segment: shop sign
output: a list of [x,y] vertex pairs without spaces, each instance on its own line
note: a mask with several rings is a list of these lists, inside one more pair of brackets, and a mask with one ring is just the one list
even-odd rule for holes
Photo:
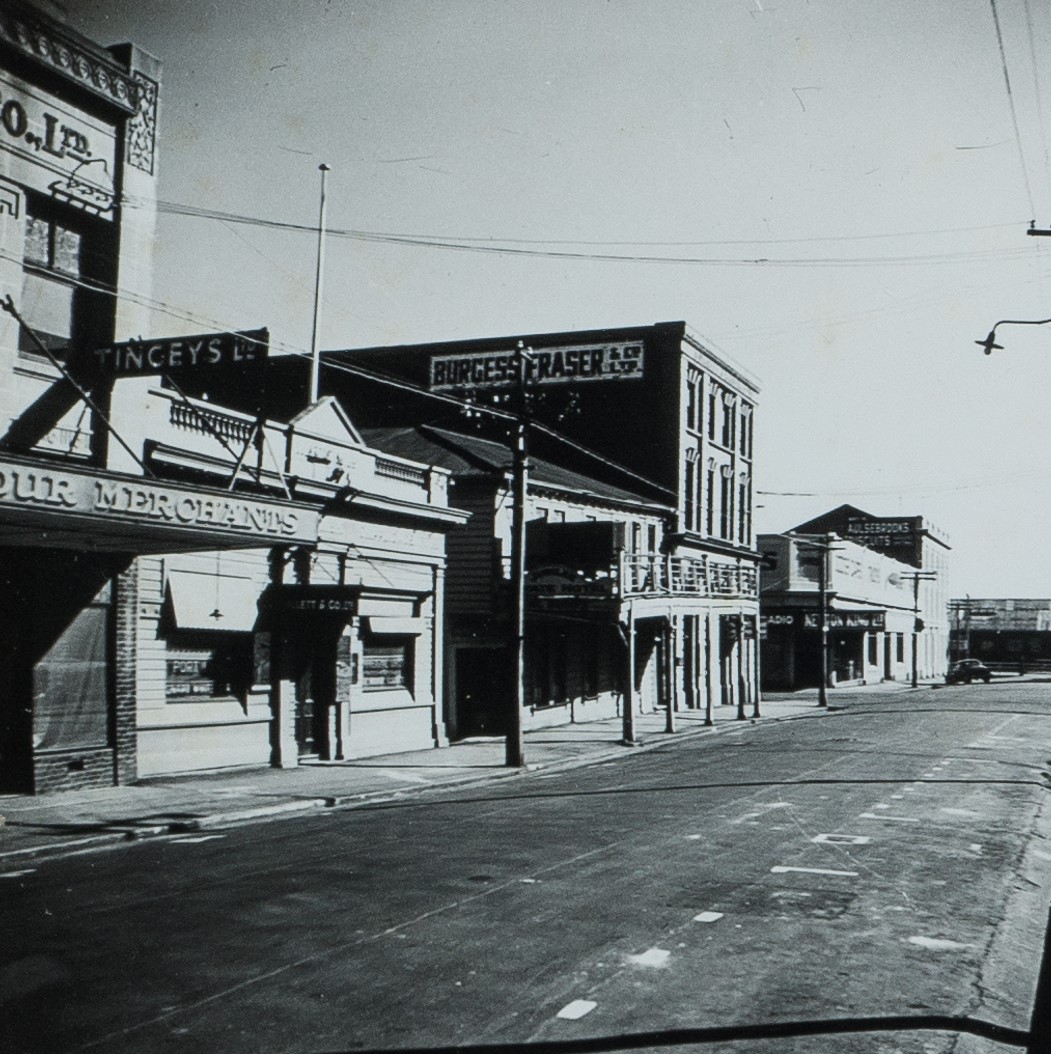
[[847,523],[845,535],[847,539],[870,548],[900,550],[912,548],[915,544],[914,527],[915,521],[908,519],[868,519],[850,518]]
[[261,365],[267,358],[269,334],[266,328],[255,330],[121,342],[93,349],[83,367],[94,376],[113,377],[197,374],[216,371],[231,366]]
[[0,149],[16,156],[17,162],[5,175],[40,192],[64,199],[110,219],[114,203],[114,180],[116,157],[115,129],[7,74],[0,74]]
[[357,614],[361,589],[357,586],[333,585],[308,585],[291,584],[279,586],[267,597],[282,613],[321,614],[339,614],[350,617]]
[[213,532],[224,537],[233,534],[260,539],[316,543],[321,512],[308,507],[256,498],[242,498],[227,493],[205,491],[139,479],[108,477],[0,461],[0,509],[15,509],[32,512],[91,516],[100,522]]
[[[873,631],[883,631],[885,627],[885,612],[881,611],[871,612],[851,612],[831,611],[826,614],[826,626],[831,629],[859,629]],[[803,614],[805,629],[820,629],[820,617],[818,613],[807,612]]]
[[[532,385],[634,379],[641,378],[643,371],[643,345],[640,341],[627,343],[578,345],[529,351],[525,357],[525,384]],[[516,382],[516,351],[433,356],[430,365],[430,389],[435,390],[462,390],[466,389],[512,387]]]

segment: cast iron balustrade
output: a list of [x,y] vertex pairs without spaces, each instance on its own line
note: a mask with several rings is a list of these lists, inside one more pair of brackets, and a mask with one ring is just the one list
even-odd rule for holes
[[173,427],[217,437],[239,444],[245,444],[252,436],[254,425],[242,418],[203,408],[198,404],[173,401],[170,405],[170,422]]
[[427,469],[380,457],[376,457],[375,462],[376,475],[388,478],[409,481],[424,486],[427,481],[428,473]]
[[707,557],[674,556],[658,554],[622,554],[617,565],[607,568],[571,571],[563,568],[558,575],[551,568],[539,567],[529,573],[529,593],[535,597],[558,598],[645,597],[668,596],[754,599],[758,592],[758,576],[754,567],[714,560]]
[[757,596],[758,577],[754,568],[710,559],[706,557],[672,556],[656,554],[624,554],[621,563],[621,592],[623,596],[643,596],[666,595],[739,598],[753,598]]

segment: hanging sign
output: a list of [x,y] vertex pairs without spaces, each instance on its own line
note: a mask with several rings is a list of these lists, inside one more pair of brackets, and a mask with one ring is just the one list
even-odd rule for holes
[[79,363],[85,371],[96,377],[114,377],[199,374],[229,367],[262,364],[267,358],[269,333],[266,327],[258,330],[220,333],[120,342],[93,349]]

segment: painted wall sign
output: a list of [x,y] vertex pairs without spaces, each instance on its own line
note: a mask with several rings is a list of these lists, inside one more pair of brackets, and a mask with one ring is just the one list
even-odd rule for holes
[[145,480],[101,476],[0,461],[0,509],[92,516],[103,522],[145,525],[210,532],[225,536],[234,534],[262,540],[316,542],[321,513],[309,507],[255,498],[244,498],[221,492],[211,492]]
[[13,163],[5,168],[5,176],[43,193],[69,200],[107,218],[112,218],[116,164],[116,129],[5,73],[0,73],[0,150],[14,157]]
[[[528,385],[634,379],[640,379],[643,373],[643,346],[641,342],[612,344],[594,344],[533,350],[527,355],[525,380]],[[515,351],[435,356],[431,359],[430,387],[434,390],[511,387],[516,383]]]
[[355,616],[358,612],[361,587],[329,584],[310,585],[288,584],[276,587],[267,596],[267,601],[284,613],[340,614],[346,616]]
[[[875,631],[881,631],[885,629],[885,612],[847,612],[831,611],[827,613],[826,624],[829,628],[840,629],[861,629]],[[819,617],[818,613],[806,612],[804,616],[804,625],[806,629],[819,629]]]
[[261,365],[267,358],[269,334],[266,328],[256,330],[121,342],[94,349],[81,361],[82,368],[95,376],[113,377],[164,374],[175,375],[217,370],[228,366]]

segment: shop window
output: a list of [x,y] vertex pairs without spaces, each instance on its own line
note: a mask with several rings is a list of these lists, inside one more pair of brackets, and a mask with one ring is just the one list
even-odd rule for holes
[[34,747],[38,750],[66,750],[106,747],[110,745],[109,720],[109,619],[110,607],[108,603],[91,605],[81,610],[33,670],[33,715]]
[[411,641],[407,639],[396,640],[384,639],[382,643],[365,641],[363,649],[363,668],[362,687],[365,692],[399,689],[411,689],[410,664],[412,650]]
[[904,636],[901,632],[896,635],[896,661],[899,663],[903,663],[905,659]]
[[876,666],[878,663],[878,640],[875,634],[868,634],[868,666]]
[[251,633],[206,633],[196,634],[178,634],[178,640],[169,640],[167,647],[165,693],[168,702],[199,702],[215,700],[245,699],[252,678],[255,660]]

